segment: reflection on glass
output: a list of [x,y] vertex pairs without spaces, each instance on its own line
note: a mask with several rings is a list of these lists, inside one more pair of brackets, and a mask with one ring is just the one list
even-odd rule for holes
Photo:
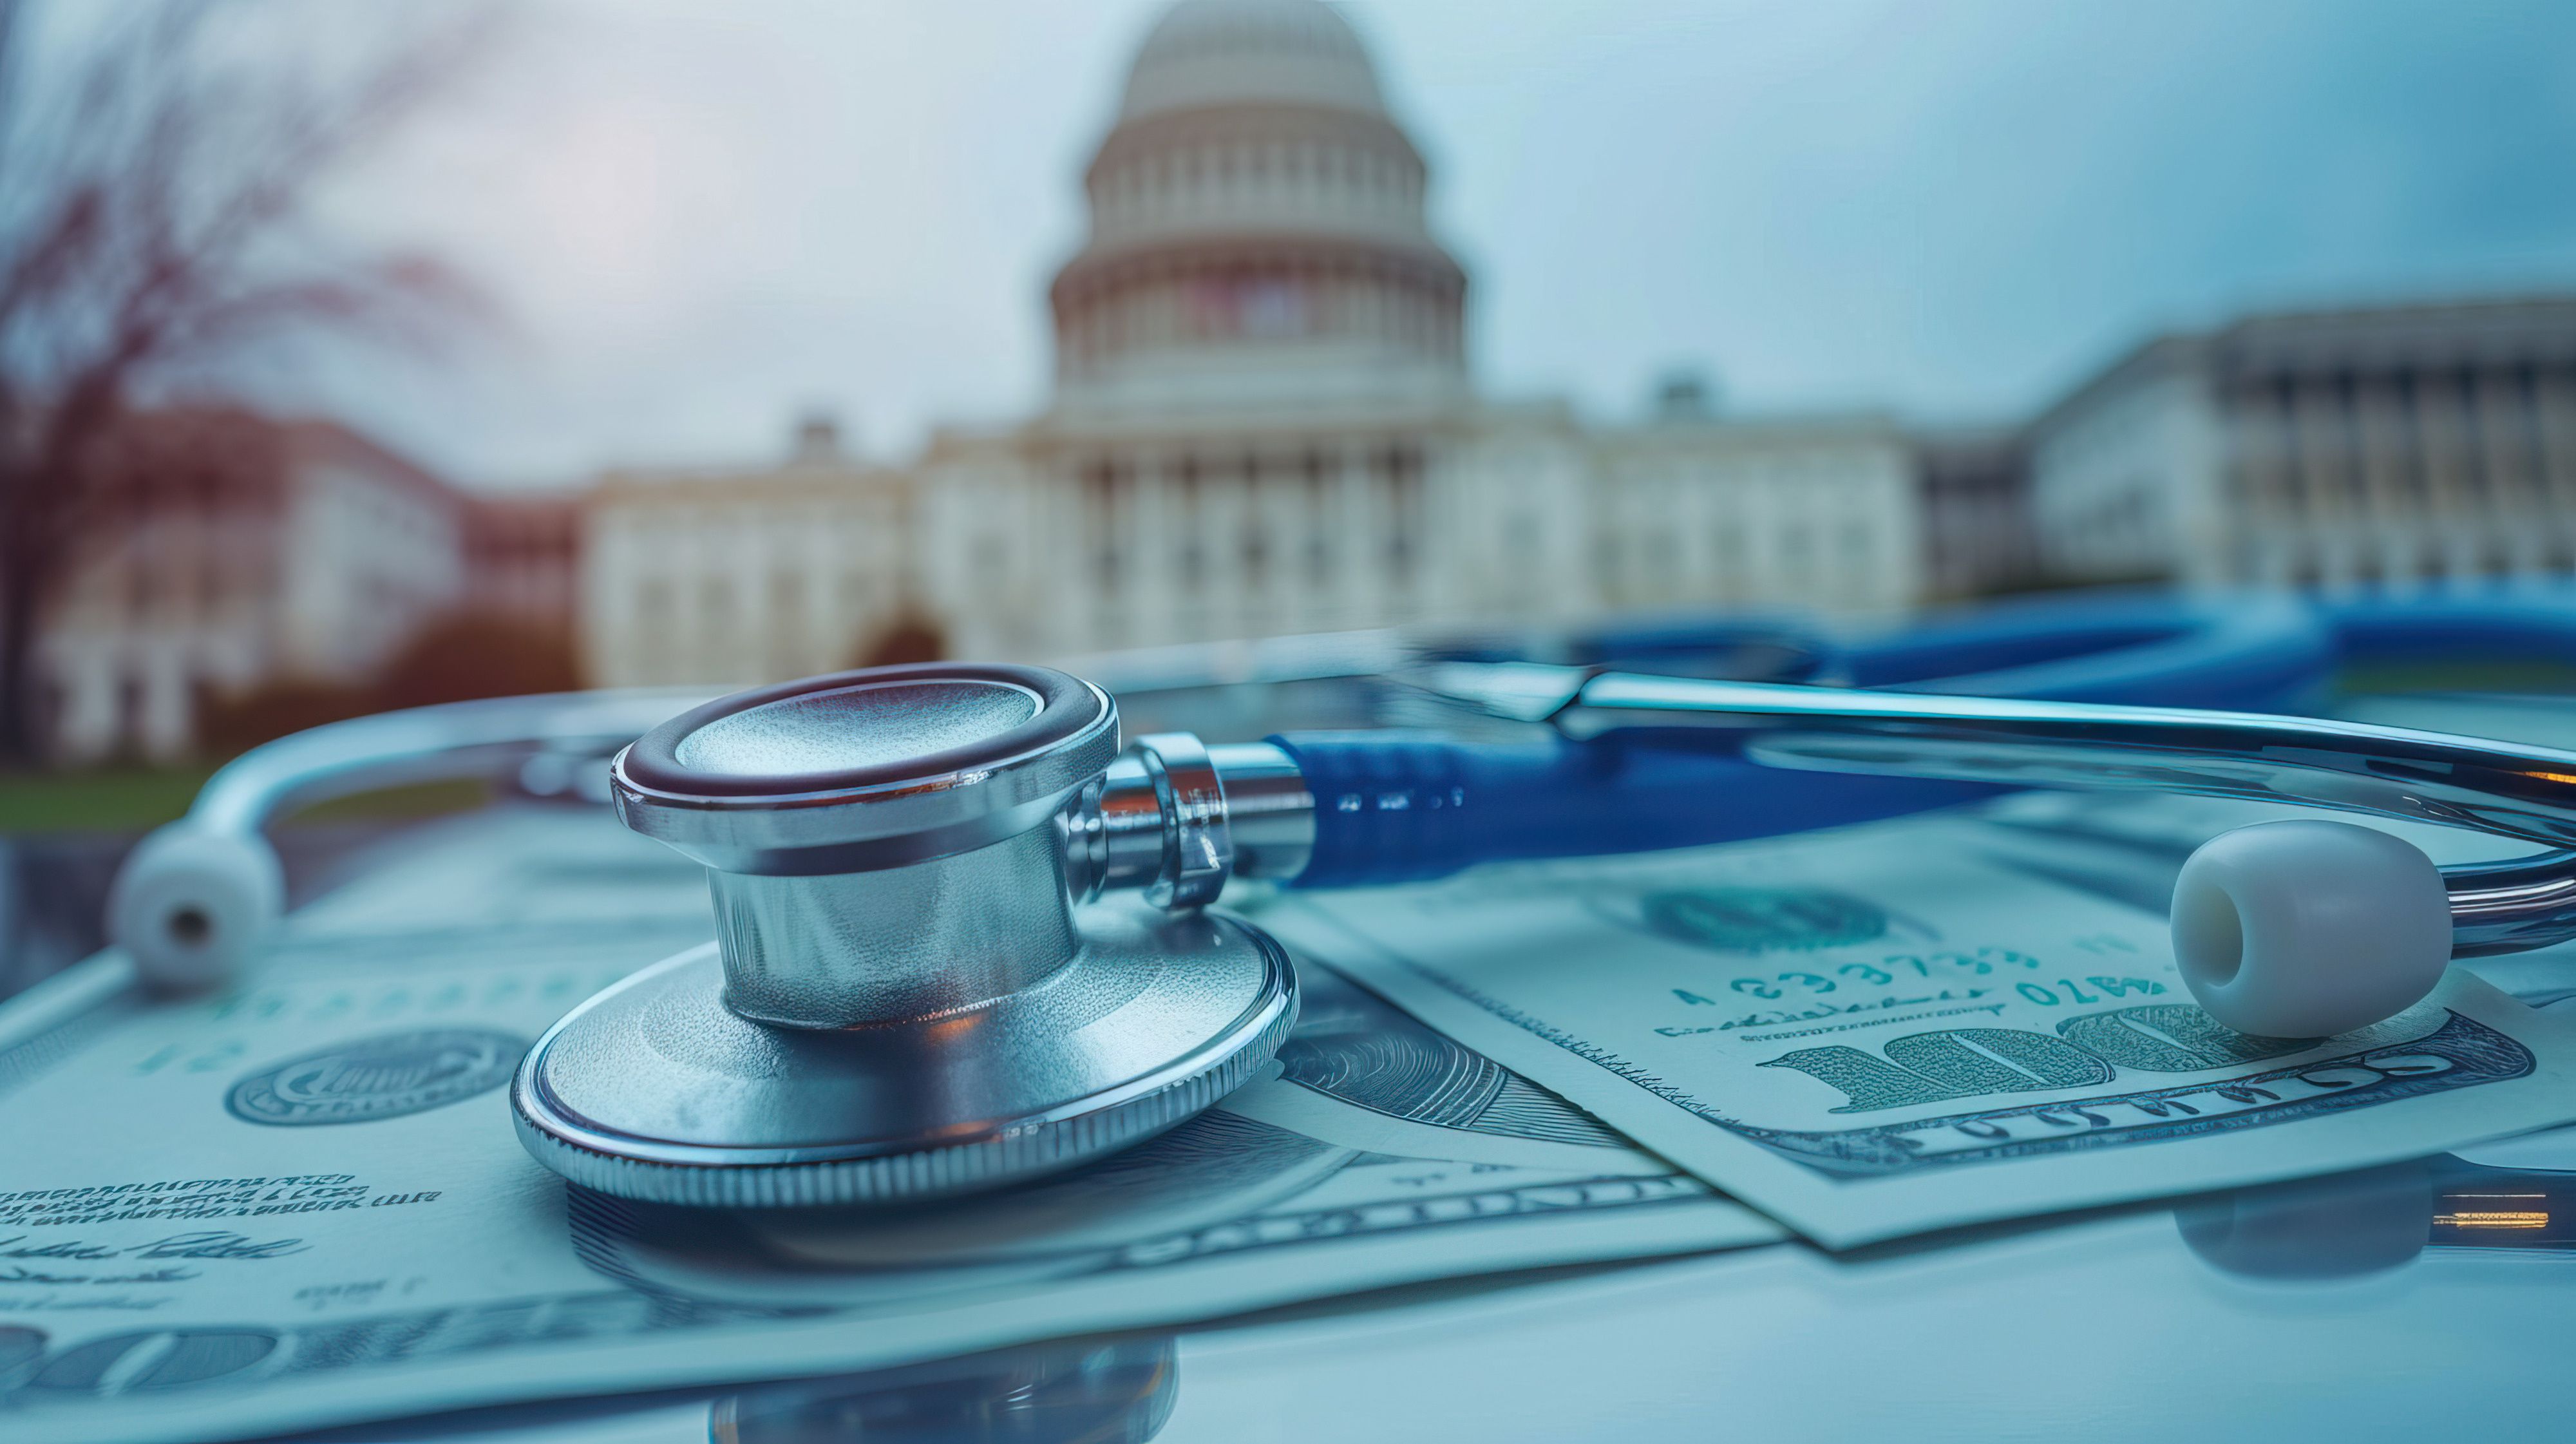
[[1032,1347],[960,1360],[749,1390],[717,1400],[709,1411],[712,1444],[979,1444],[988,1440],[1018,1444],[1140,1444],[1160,1433],[1177,1400],[1177,1346],[1169,1337],[1102,1343],[1080,1342]]
[[2243,1189],[2186,1203],[2175,1210],[2177,1229],[2195,1255],[2226,1274],[2268,1281],[2349,1279],[2394,1270],[2431,1251],[2548,1254],[2576,1248],[2576,1172],[2487,1167],[2444,1156],[2349,1173]]

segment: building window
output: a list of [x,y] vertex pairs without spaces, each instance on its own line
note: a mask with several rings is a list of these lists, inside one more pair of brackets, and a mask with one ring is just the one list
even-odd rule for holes
[[1241,488],[1236,551],[1240,558],[1242,571],[1239,581],[1243,590],[1257,592],[1266,585],[1273,538],[1270,534],[1270,499],[1265,492],[1261,465],[1257,456],[1246,454],[1240,461]]
[[733,631],[733,595],[730,583],[723,578],[707,578],[702,581],[700,591],[701,620],[709,635],[720,640],[729,640]]
[[1317,452],[1308,452],[1302,460],[1302,489],[1304,506],[1306,571],[1310,584],[1320,588],[1328,581],[1330,569],[1329,549],[1330,515],[1327,507],[1323,457]]
[[1507,565],[1519,580],[1534,580],[1541,560],[1540,528],[1538,516],[1521,511],[1510,519],[1506,536]]
[[1228,271],[1191,281],[1183,293],[1188,337],[1202,341],[1288,339],[1313,333],[1316,308],[1309,288],[1294,276],[1263,272]]
[[1805,522],[1795,522],[1783,529],[1780,550],[1781,561],[1790,572],[1804,574],[1812,564],[1815,538],[1813,528]]
[[1649,569],[1661,592],[1667,595],[1679,587],[1681,579],[1681,549],[1679,537],[1669,529],[1659,528],[1648,537]]
[[1387,551],[1390,571],[1398,583],[1408,585],[1414,580],[1419,562],[1420,541],[1425,520],[1422,457],[1410,447],[1396,447],[1385,455],[1389,523]]
[[1863,522],[1845,523],[1841,531],[1842,559],[1845,565],[1855,568],[1866,566],[1873,551],[1873,536],[1871,528]]
[[1181,462],[1176,484],[1179,539],[1178,569],[1185,588],[1196,590],[1204,586],[1206,569],[1203,539],[1203,507],[1202,484],[1195,457]]
[[1094,585],[1103,595],[1117,592],[1121,578],[1121,478],[1115,468],[1105,461],[1089,465],[1083,474],[1084,522],[1092,564]]

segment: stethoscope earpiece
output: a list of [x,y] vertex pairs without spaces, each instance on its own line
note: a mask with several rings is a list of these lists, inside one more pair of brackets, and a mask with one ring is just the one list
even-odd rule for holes
[[2283,1038],[2326,1037],[2384,1020],[2420,1002],[2438,983],[2453,956],[2453,916],[2441,872],[2423,851],[2389,833],[2328,819],[2291,819],[2244,826],[2216,837],[2192,853],[2177,879],[2170,915],[2176,962],[2197,1003],[2221,1023],[2244,1034]]
[[1845,655],[1848,688],[1737,682],[1519,662],[1435,662],[1384,674],[1413,701],[1534,725],[1508,740],[1372,729],[1209,746],[1181,733],[1141,737],[1121,753],[1117,709],[1102,688],[1050,668],[937,664],[838,674],[726,696],[644,691],[492,699],[355,718],[261,745],[220,769],[187,815],[136,849],[111,892],[110,933],[157,990],[199,989],[231,979],[271,929],[284,893],[262,826],[304,803],[389,784],[517,774],[540,761],[617,754],[609,794],[622,821],[707,866],[718,942],[633,976],[573,1010],[524,1059],[512,1093],[522,1141],[552,1168],[589,1187],[649,1201],[716,1204],[848,1203],[950,1194],[1096,1158],[1180,1121],[1258,1070],[1294,1021],[1296,979],[1277,945],[1245,923],[1200,911],[1236,875],[1332,888],[1420,881],[1488,861],[1594,855],[1732,842],[1919,811],[2029,787],[2178,792],[2465,828],[2551,850],[2509,861],[2441,867],[2388,833],[2326,820],[2266,823],[2217,837],[2188,861],[2172,898],[2173,943],[2184,985],[2218,1023],[2253,1036],[2316,1038],[2372,1025],[2421,1002],[2452,960],[2546,947],[2576,938],[2576,752],[2259,710],[2289,706],[2338,658],[2412,654],[2428,638],[2576,648],[2576,608],[2563,600],[2420,602],[2335,612],[2276,598],[2243,606],[2157,603],[2012,609],[1921,629]]
[[274,848],[257,831],[217,831],[182,822],[160,828],[140,842],[111,885],[107,913],[108,938],[128,954],[144,984],[160,993],[198,992],[231,980],[260,946],[284,910],[284,873]]

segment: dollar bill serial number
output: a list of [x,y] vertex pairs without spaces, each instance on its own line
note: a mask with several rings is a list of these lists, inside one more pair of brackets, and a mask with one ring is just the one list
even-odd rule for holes
[[1747,1002],[1782,1004],[1776,1007],[1754,1007],[1718,1021],[1660,1026],[1656,1032],[1672,1037],[1770,1027],[1859,1013],[1883,1013],[1915,1007],[1993,999],[1980,1011],[1994,1011],[2011,998],[2042,1008],[2081,1006],[2169,992],[2166,984],[2158,979],[2105,974],[2046,977],[2039,957],[2010,948],[1983,947],[1972,950],[1887,954],[1875,962],[1855,962],[1741,975],[1727,980],[1723,993],[1671,988],[1671,996],[1685,1007],[1744,1008]]

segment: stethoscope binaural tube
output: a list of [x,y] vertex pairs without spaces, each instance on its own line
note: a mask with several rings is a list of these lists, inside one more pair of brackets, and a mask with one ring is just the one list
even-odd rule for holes
[[1349,886],[1432,878],[1486,860],[1629,852],[1775,835],[1947,806],[2015,787],[2145,790],[2292,803],[2487,832],[2561,849],[2514,862],[2439,869],[2420,850],[2386,833],[2318,818],[2259,825],[2212,840],[2184,868],[2171,909],[2178,965],[2203,1007],[2240,1032],[2318,1037],[2379,1021],[2422,998],[2451,958],[2524,950],[2576,937],[2576,803],[2576,754],[2407,730],[2208,707],[2286,706],[2314,687],[2331,663],[2361,655],[2424,656],[2443,635],[2460,651],[2576,656],[2576,608],[2556,597],[2426,601],[2437,626],[2385,602],[2325,610],[2285,600],[2213,611],[2125,602],[2048,609],[2037,626],[1989,616],[1916,632],[1844,660],[1849,676],[1918,690],[1879,691],[1725,682],[1504,663],[1428,666],[1411,677],[1427,690],[1493,715],[1552,724],[1559,736],[1523,746],[1466,745],[1435,736],[1365,733],[1274,737],[1315,796],[1313,836],[1295,886]]
[[[1353,885],[1429,877],[1495,857],[1614,853],[1767,835],[1969,800],[1997,786],[2153,791],[2280,802],[2470,829],[2563,849],[2576,845],[2576,753],[2327,720],[2156,707],[1719,682],[1553,668],[1448,666],[1425,671],[1424,686],[1488,711],[1554,724],[1561,737],[1526,748],[1471,747],[1430,737],[1369,734],[1272,739],[1292,756],[1317,796],[1312,860],[1298,885]],[[2177,961],[2196,998],[2220,1021],[2249,1034],[2320,1037],[2379,1021],[2425,996],[2451,958],[2525,949],[2576,937],[2576,858],[2564,852],[2443,872],[2410,843],[2370,829],[2318,819],[2256,825],[2212,840],[2184,868],[2171,910]],[[1877,785],[1799,788],[1818,774],[1857,774]]]
[[256,952],[284,907],[284,872],[263,830],[282,815],[333,798],[417,783],[508,776],[542,758],[603,757],[661,720],[707,698],[701,689],[634,689],[496,698],[401,710],[327,724],[251,748],[222,767],[204,785],[186,817],[149,834],[123,863],[111,887],[107,916],[108,939],[127,954],[146,983],[166,991],[205,987],[228,979]]
[[[1053,668],[946,663],[838,674],[734,694],[679,713],[671,695],[540,698],[389,714],[289,738],[229,766],[186,821],[140,848],[116,888],[119,930],[145,979],[165,984],[214,982],[245,958],[277,907],[276,866],[257,829],[298,798],[423,777],[477,775],[638,735],[605,771],[619,820],[706,865],[717,940],[638,971],[566,1013],[523,1058],[511,1084],[512,1123],[532,1157],[584,1187],[661,1204],[832,1206],[941,1197],[1073,1166],[1173,1126],[1264,1067],[1294,1024],[1299,989],[1292,960],[1253,923],[1202,908],[1236,875],[1313,888],[1431,876],[1479,861],[1660,848],[1814,827],[2027,786],[2083,785],[2288,800],[2559,844],[2576,839],[2576,754],[2289,716],[2122,704],[2131,695],[2266,698],[2308,684],[2328,637],[2306,614],[2272,608],[2213,627],[2119,622],[1970,635],[1989,669],[2042,698],[1715,682],[1572,667],[1442,662],[1404,676],[1431,696],[1553,730],[1508,743],[1409,733],[1290,733],[1243,745],[1154,733],[1124,748],[1114,696]],[[2240,829],[2212,841],[2186,865],[2171,911],[2183,981],[2221,1024],[2272,1036],[2321,1036],[2378,1020],[2420,999],[2456,951],[2527,945],[2570,935],[2576,879],[2564,855],[2444,874],[2408,843],[2368,829],[2315,818]],[[1910,666],[1958,661],[1956,637],[1915,640]]]
[[[2144,698],[2284,706],[2312,687],[2351,640],[2403,650],[2430,635],[2382,609],[2345,618],[2290,602],[2218,611],[2118,603],[1924,628],[1837,659],[1844,675],[1912,691],[1717,682],[1505,663],[1426,666],[1408,679],[1451,701],[1557,729],[1532,742],[1472,743],[1415,733],[1287,734],[1257,744],[1204,746],[1181,734],[1146,739],[1071,799],[1056,822],[1066,883],[1081,898],[1132,885],[1175,910],[1205,902],[1233,874],[1322,888],[1418,880],[1490,860],[1649,850],[1777,834],[1949,805],[2015,786],[2076,786],[2256,798],[2471,828],[2560,847],[2576,845],[2576,755],[2298,717],[2115,705]],[[2219,1018],[2245,1031],[2310,1036],[2372,1022],[2421,996],[2450,957],[2514,950],[2576,937],[2576,866],[2563,854],[2445,871],[2387,835],[2316,819],[2231,833],[2187,867],[2174,908],[2177,952],[2195,991]],[[148,840],[118,879],[111,923],[147,978],[174,987],[218,979],[258,943],[281,893],[259,825],[297,799],[427,777],[480,775],[537,747],[605,749],[696,699],[684,693],[509,699],[359,719],[254,750],[218,774],[186,821]],[[2544,604],[2443,606],[2448,633],[2543,649],[2576,636],[2569,611]]]

